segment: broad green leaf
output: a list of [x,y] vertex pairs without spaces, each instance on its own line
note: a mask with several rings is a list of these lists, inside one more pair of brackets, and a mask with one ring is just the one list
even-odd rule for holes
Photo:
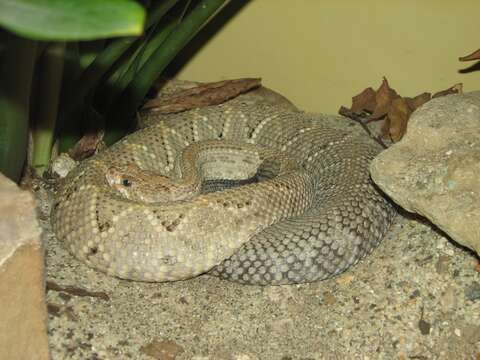
[[141,5],[131,0],[0,0],[0,26],[4,27],[10,31],[24,37],[39,40],[89,40],[109,37],[129,35],[137,35],[142,33],[145,17],[145,12]]

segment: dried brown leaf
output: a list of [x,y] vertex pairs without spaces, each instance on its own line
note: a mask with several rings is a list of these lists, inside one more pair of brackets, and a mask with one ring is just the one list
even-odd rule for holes
[[478,49],[470,54],[459,58],[460,61],[465,61],[480,60],[480,49]]
[[387,116],[389,120],[389,134],[392,140],[392,141],[396,142],[400,140],[406,132],[408,120],[412,112],[410,109],[406,99],[399,97],[392,101],[391,106],[388,112]]
[[381,135],[381,138],[386,139],[390,138],[389,130],[390,128],[390,120],[387,115],[383,120],[382,123],[380,131]]
[[100,149],[102,145],[102,141],[104,136],[104,131],[98,131],[98,132],[86,134],[74,145],[74,147],[69,150],[68,153],[72,159],[79,161],[89,157],[96,153]]
[[363,128],[368,135],[380,145],[384,148],[386,148],[386,146],[380,138],[371,131],[367,125],[367,115],[364,113],[356,113],[347,108],[343,106],[342,105],[337,113],[356,122]]
[[48,302],[47,305],[47,310],[48,314],[53,316],[56,317],[60,316],[61,306],[58,304]]
[[142,109],[164,113],[172,113],[184,111],[195,108],[219,104],[224,102],[250,90],[261,86],[261,79],[257,78],[244,78],[238,79],[222,81],[204,84],[191,88],[183,90],[165,99],[156,98],[146,102]]
[[95,297],[107,301],[111,300],[106,292],[90,291],[86,289],[80,287],[72,286],[62,286],[52,281],[46,281],[46,287],[47,291],[53,290],[54,291],[63,292],[77,296],[84,297]]
[[367,111],[373,113],[375,109],[376,105],[376,92],[370,86],[360,93],[352,98],[352,105],[350,110],[355,113],[360,113],[363,111]]
[[427,92],[418,95],[412,98],[408,97],[405,97],[405,101],[406,100],[409,107],[412,112],[422,105],[427,102],[431,99],[431,94]]
[[168,340],[166,341],[155,339],[147,344],[141,347],[140,351],[147,355],[148,355],[158,360],[175,360],[177,354],[184,352],[184,348],[173,341]]
[[[380,131],[381,137],[373,137],[382,145],[381,138],[390,138],[393,142],[397,142],[403,137],[406,132],[409,118],[412,112],[430,100],[435,97],[451,94],[462,93],[462,84],[460,83],[437,93],[432,96],[429,92],[425,92],[413,97],[402,97],[393,89],[389,85],[388,80],[384,77],[381,85],[375,92],[371,88],[367,88],[357,95],[352,98],[352,108],[348,109],[342,106],[338,113],[360,123],[365,128],[368,121],[382,119]],[[372,113],[365,121],[358,116],[365,115],[365,111]],[[366,131],[371,134],[367,126]],[[373,99],[373,92],[375,96]]]
[[463,92],[463,85],[462,83],[458,83],[447,89],[440,91],[436,93],[432,96],[432,100],[434,98],[451,94],[462,94]]
[[376,106],[370,118],[371,120],[380,119],[388,113],[390,107],[393,100],[399,97],[396,91],[390,87],[386,78],[384,77],[381,85],[376,92]]

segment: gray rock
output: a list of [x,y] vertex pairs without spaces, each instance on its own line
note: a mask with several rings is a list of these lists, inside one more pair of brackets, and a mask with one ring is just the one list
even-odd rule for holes
[[465,294],[466,298],[472,301],[480,300],[480,283],[477,282],[473,282],[469,287],[465,289]]
[[69,172],[77,165],[77,162],[73,159],[66,153],[62,153],[51,162],[50,167],[50,173],[55,176],[62,178],[66,177]]
[[450,95],[434,99],[422,106],[413,113],[409,121],[407,133],[401,141],[382,153],[372,162],[370,170],[373,179],[378,186],[396,202],[408,211],[418,213],[426,217],[459,243],[480,253],[480,91],[459,95]]

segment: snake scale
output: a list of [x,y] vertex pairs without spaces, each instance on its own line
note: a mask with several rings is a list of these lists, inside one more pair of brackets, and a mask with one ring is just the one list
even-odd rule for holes
[[[186,279],[206,272],[228,280],[250,284],[286,284],[312,282],[341,273],[371,251],[382,239],[394,217],[394,209],[371,182],[368,170],[369,162],[382,149],[368,139],[327,125],[317,115],[300,112],[288,112],[269,105],[226,104],[166,115],[153,125],[130,134],[106,150],[83,162],[68,174],[60,186],[52,210],[52,225],[57,236],[74,256],[96,269],[121,278],[143,281],[170,281]],[[247,182],[238,186],[227,186],[221,191],[203,191],[200,184],[210,182],[221,188],[224,181]]]

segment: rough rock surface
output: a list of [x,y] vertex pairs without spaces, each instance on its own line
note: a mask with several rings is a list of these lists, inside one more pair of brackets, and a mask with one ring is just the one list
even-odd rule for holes
[[455,241],[480,253],[480,91],[466,94],[444,96],[430,101],[413,113],[409,121],[407,134],[401,141],[379,155],[371,164],[371,176],[378,186],[396,202],[408,211],[418,213],[426,217],[455,240]]
[[39,360],[50,359],[47,335],[47,313],[45,300],[44,251],[40,236],[40,228],[36,219],[35,204],[32,194],[21,190],[15,184],[0,173],[0,359],[18,359]]
[[50,167],[50,172],[55,176],[59,176],[60,178],[64,178],[77,164],[75,160],[74,160],[66,153],[62,153],[51,162]]

